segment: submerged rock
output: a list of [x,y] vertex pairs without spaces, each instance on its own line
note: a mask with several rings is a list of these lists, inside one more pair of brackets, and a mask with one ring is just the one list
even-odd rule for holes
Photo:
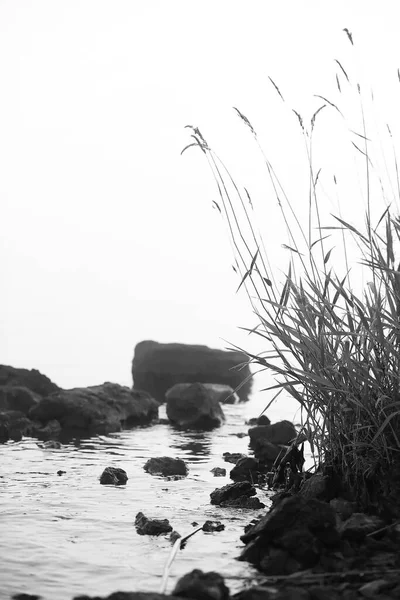
[[145,464],[143,469],[152,475],[172,476],[176,475],[181,476],[186,476],[188,472],[187,464],[182,460],[177,458],[165,457],[150,458]]
[[200,383],[194,383],[180,390],[179,386],[175,386],[169,390],[166,395],[167,401],[167,416],[174,425],[180,428],[187,429],[192,429],[209,430],[221,426],[225,419],[224,414],[220,405],[210,393],[204,385]]
[[135,526],[138,534],[141,535],[156,535],[156,536],[171,532],[174,530],[170,524],[168,519],[157,519],[147,518],[142,512],[138,512],[136,516],[135,521]]
[[158,403],[145,392],[139,392],[117,384],[108,383],[102,385],[66,390],[61,390],[46,397],[28,413],[31,418],[39,421],[44,425],[53,420],[57,420],[64,432],[75,432],[89,434],[105,434],[141,424],[145,424],[158,417]]
[[222,576],[215,572],[204,572],[198,569],[196,569],[179,579],[173,592],[173,595],[187,598],[195,600],[229,600],[229,590],[226,586]]
[[127,483],[128,477],[126,471],[120,468],[112,467],[106,467],[100,477],[100,484],[105,485],[123,485]]
[[248,379],[251,374],[248,364],[249,359],[247,355],[241,352],[212,349],[206,346],[181,344],[177,343],[163,344],[148,340],[136,344],[132,366],[132,372],[135,388],[146,390],[159,402],[164,402],[166,391],[176,384],[187,383],[222,384],[235,389],[241,384],[238,394],[240,401],[246,401],[251,391],[251,379]]

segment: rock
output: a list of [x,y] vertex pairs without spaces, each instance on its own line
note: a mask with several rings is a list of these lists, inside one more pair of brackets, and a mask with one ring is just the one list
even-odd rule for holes
[[187,429],[209,430],[221,426],[225,418],[221,406],[209,393],[203,384],[199,383],[194,383],[181,391],[175,386],[167,392],[166,396],[167,400],[167,416],[174,425],[180,428]]
[[182,537],[177,531],[173,530],[170,535],[169,538],[170,542],[173,544],[179,539]]
[[36,437],[44,441],[49,440],[53,440],[59,437],[62,429],[60,423],[54,419],[50,421],[43,427],[40,426],[34,427],[33,432]]
[[226,470],[225,468],[215,467],[209,472],[212,472],[215,478],[216,477],[222,477],[226,476]]
[[254,449],[254,455],[260,462],[269,467],[272,467],[275,462],[278,459],[282,458],[286,452],[287,447],[282,445],[276,445],[271,443],[266,440],[259,439],[254,443],[249,445]]
[[20,441],[23,437],[32,435],[34,427],[34,423],[20,411],[8,410],[0,413],[0,443],[3,443],[11,439],[15,441]]
[[297,435],[297,431],[292,423],[286,420],[285,420],[269,425],[260,425],[253,428],[249,429],[250,445],[256,444],[259,440],[264,441],[277,445],[289,445]]
[[236,464],[238,460],[242,458],[246,458],[246,455],[245,455],[241,453],[233,453],[227,452],[223,453],[224,462],[230,462],[228,463]]
[[12,596],[12,600],[41,600],[42,597],[34,594],[20,593],[18,593]]
[[103,597],[96,596],[90,597],[86,595],[82,596],[76,596],[73,600],[179,600],[179,598],[177,597],[165,594],[160,594],[153,592],[112,592],[109,596]]
[[21,368],[16,368],[4,365],[0,365],[0,386],[13,386],[27,388],[42,397],[44,397],[61,389],[47,377],[35,369],[30,370]]
[[256,489],[249,482],[245,481],[226,485],[224,487],[215,489],[210,495],[211,499],[211,504],[216,505],[220,505],[221,503],[236,499],[242,496],[250,497],[256,495]]
[[60,470],[58,470],[57,473],[58,476],[63,476],[61,475],[66,474],[66,471]]
[[234,481],[249,481],[253,483],[257,481],[260,468],[259,461],[251,457],[244,457],[239,459],[234,467],[230,473],[230,478]]
[[264,414],[260,415],[262,416],[252,418],[247,421],[246,424],[251,426],[264,425],[269,425],[271,422],[269,418]]
[[204,572],[198,569],[196,569],[179,579],[173,592],[173,595],[187,598],[195,600],[229,600],[229,590],[226,586],[222,576],[215,572]]
[[[36,405],[43,398],[28,388],[20,386],[6,385],[4,386],[0,386],[0,411],[18,411],[26,416],[31,408]],[[1,366],[0,368],[0,374],[1,372]]]
[[138,535],[160,535],[172,532],[173,529],[168,520],[169,519],[155,519],[147,518],[142,512],[138,512],[136,516],[135,521],[135,525]]
[[326,499],[328,491],[328,478],[321,473],[314,473],[310,478],[305,480],[301,486],[299,493],[302,496],[307,499],[312,498],[322,499]]
[[382,591],[386,590],[392,586],[388,580],[383,579],[379,579],[366,583],[357,590],[363,597],[375,599]]
[[335,527],[336,519],[334,511],[328,504],[312,498],[308,500],[298,495],[293,495],[284,499],[267,514],[263,517],[241,537],[242,541],[247,544],[241,555],[239,560],[245,560],[253,563],[265,573],[271,575],[284,575],[299,570],[310,568],[316,564],[325,545],[336,545],[341,538]]
[[166,477],[175,475],[182,476],[186,476],[188,472],[188,469],[184,461],[180,459],[167,457],[163,457],[151,458],[146,462],[143,469],[152,475],[161,475]]
[[117,384],[107,383],[102,385],[68,390],[61,390],[46,397],[36,406],[30,410],[29,417],[45,424],[56,419],[60,424],[63,432],[83,433],[91,435],[96,434],[106,434],[136,425],[148,423],[158,416],[158,403],[145,392],[139,392]]
[[241,385],[238,394],[240,401],[246,401],[251,391],[251,375],[247,355],[240,352],[211,349],[206,346],[181,344],[177,343],[169,344],[163,344],[152,341],[143,341],[136,345],[132,367],[132,372],[135,388],[146,390],[159,402],[164,402],[167,390],[179,383],[209,383],[226,385],[234,389]]
[[100,477],[100,484],[105,485],[125,485],[128,479],[126,471],[120,468],[110,467],[106,467]]
[[342,498],[335,498],[330,501],[330,504],[335,511],[339,518],[343,521],[347,520],[356,510],[356,503],[347,500]]
[[377,516],[369,515],[362,513],[357,513],[355,512],[345,521],[340,525],[339,530],[343,539],[358,541],[362,540],[369,534],[380,529],[385,526],[385,522]]
[[46,449],[59,449],[63,446],[62,445],[59,441],[55,440],[49,440],[42,443],[37,443],[37,445],[39,448]]
[[241,496],[238,498],[236,498],[222,502],[220,505],[223,508],[236,508],[249,509],[253,510],[265,508],[265,504],[262,503],[257,497],[253,497]]
[[276,586],[264,584],[259,587],[255,586],[250,588],[244,589],[233,596],[233,600],[275,600],[277,596],[278,590]]
[[[213,398],[216,402],[228,404],[235,404],[238,400],[238,396],[230,386],[218,384],[208,383],[201,383],[207,390],[211,398]],[[168,390],[167,389],[166,395],[166,399],[170,393],[177,394],[179,395],[192,385],[192,383],[177,383]]]
[[219,521],[214,521],[208,520],[203,524],[202,528],[204,532],[217,532],[221,531],[225,529],[225,525],[223,524]]
[[323,532],[328,529],[335,529],[336,522],[335,513],[330,505],[315,499],[307,500],[297,494],[286,498],[281,501],[251,529],[240,538],[245,543],[261,535],[270,539],[274,539],[284,534],[289,529],[293,529],[300,523],[309,529],[313,533]]

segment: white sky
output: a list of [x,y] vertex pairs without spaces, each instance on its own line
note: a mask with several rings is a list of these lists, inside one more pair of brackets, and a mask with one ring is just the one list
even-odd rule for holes
[[[341,1],[107,0],[0,0],[0,193],[2,233],[1,248],[0,363],[39,369],[64,388],[113,381],[131,385],[130,366],[134,344],[144,339],[198,343],[224,347],[223,337],[236,344],[250,343],[236,327],[256,324],[244,295],[234,296],[238,281],[231,268],[232,257],[224,226],[211,202],[219,198],[200,151],[190,150],[181,157],[179,152],[190,140],[186,124],[196,125],[260,203],[268,250],[278,258],[285,235],[249,132],[231,110],[236,105],[254,124],[264,148],[295,202],[301,202],[299,191],[308,178],[304,148],[292,107],[309,118],[321,103],[312,94],[334,97],[337,58],[360,81],[369,80],[374,86],[378,117],[400,133],[398,114],[400,84],[395,78],[400,62],[398,1]],[[335,167],[345,182],[353,165],[342,142],[343,126],[334,111],[324,111],[319,161]],[[359,191],[353,181],[341,201],[342,216],[362,214],[354,199]],[[274,78],[288,103],[284,106],[267,78]],[[359,124],[359,109],[343,98],[351,117]],[[337,206],[334,195],[325,197],[327,214]],[[352,49],[342,29],[348,27],[357,45]]]

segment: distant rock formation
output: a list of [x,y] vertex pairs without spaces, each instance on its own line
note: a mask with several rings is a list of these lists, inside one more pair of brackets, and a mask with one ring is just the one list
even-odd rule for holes
[[237,391],[240,401],[247,401],[251,390],[251,373],[248,363],[248,357],[244,353],[210,348],[202,345],[190,345],[178,343],[160,343],[153,341],[142,341],[136,345],[132,365],[134,388],[147,391],[159,402],[165,402],[165,392],[177,383],[194,383],[217,384],[229,386],[235,390],[238,386],[243,385]]

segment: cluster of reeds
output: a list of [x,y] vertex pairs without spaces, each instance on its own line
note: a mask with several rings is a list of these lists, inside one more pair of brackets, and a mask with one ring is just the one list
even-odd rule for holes
[[[329,225],[321,222],[317,188],[318,174],[314,174],[310,150],[309,159],[310,178],[308,228],[301,223],[271,164],[264,154],[266,168],[289,235],[289,266],[281,285],[274,275],[262,239],[259,235],[251,198],[246,189],[241,189],[197,128],[191,128],[193,146],[200,148],[208,161],[218,188],[220,200],[217,206],[225,218],[231,235],[241,287],[245,288],[257,318],[257,326],[250,332],[265,341],[265,351],[255,355],[243,349],[260,369],[267,369],[276,376],[276,383],[268,389],[286,390],[299,404],[302,412],[302,434],[306,436],[321,464],[330,467],[364,507],[382,506],[400,494],[400,264],[396,255],[400,240],[400,220],[376,193],[369,181],[372,164],[369,141],[364,120],[364,131],[358,134],[359,144],[352,143],[365,162],[367,199],[365,221],[361,227],[350,224],[343,217],[334,217]],[[349,237],[358,249],[359,261],[352,269],[364,269],[365,288],[360,290],[351,285],[347,247]],[[341,273],[332,265],[331,250],[327,240],[331,234],[340,235],[344,259]],[[309,150],[316,119],[323,106],[314,113],[308,131],[298,114]],[[258,144],[257,134],[250,122],[241,112],[237,113]],[[379,217],[373,222],[371,206],[382,205]],[[323,97],[324,105],[340,111],[336,104]],[[397,193],[399,189],[396,163],[394,163]],[[343,66],[338,62],[342,73],[348,78]],[[361,97],[360,86],[356,86],[355,92]]]

